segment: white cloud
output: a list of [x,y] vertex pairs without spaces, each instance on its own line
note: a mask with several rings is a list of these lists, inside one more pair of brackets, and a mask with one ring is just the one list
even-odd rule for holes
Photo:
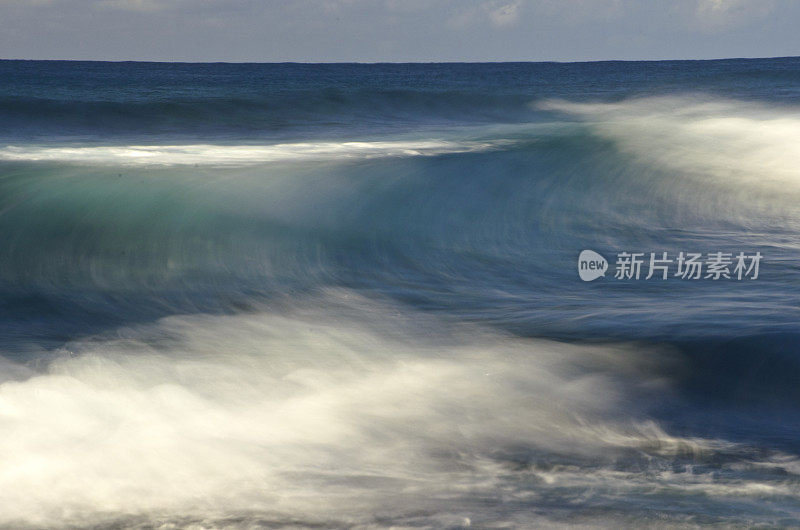
[[775,8],[774,0],[761,0],[757,1],[743,0],[698,0],[695,12],[695,26],[700,29],[712,31],[736,26],[770,14]]
[[484,8],[488,10],[488,15],[492,24],[499,27],[511,25],[518,21],[520,3],[518,0],[510,3],[497,4],[493,2],[484,4]]
[[446,24],[448,28],[456,30],[462,30],[484,22],[488,20],[493,26],[498,27],[509,26],[515,24],[519,19],[521,1],[515,0],[510,2],[506,1],[498,1],[494,0],[459,10],[450,16],[447,20]]

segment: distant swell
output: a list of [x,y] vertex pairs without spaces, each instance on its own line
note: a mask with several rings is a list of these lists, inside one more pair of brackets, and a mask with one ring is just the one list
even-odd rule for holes
[[314,125],[331,129],[353,130],[368,126],[388,129],[409,129],[409,124],[432,125],[445,122],[464,123],[518,122],[533,118],[534,112],[526,105],[531,99],[525,96],[501,96],[453,92],[437,93],[391,90],[355,91],[324,89],[288,94],[277,93],[254,96],[217,96],[199,99],[168,96],[138,101],[90,100],[67,101],[49,98],[0,97],[0,128],[17,136],[90,136],[113,135],[123,137],[166,134],[191,137],[214,136],[257,136],[306,131]]

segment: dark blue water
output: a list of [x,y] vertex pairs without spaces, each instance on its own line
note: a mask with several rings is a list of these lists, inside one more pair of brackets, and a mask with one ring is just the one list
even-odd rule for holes
[[[1,517],[4,524],[27,526],[190,524],[455,527],[501,525],[800,525],[800,265],[800,146],[800,58],[708,61],[456,64],[203,64],[0,61],[0,355],[0,429],[10,434],[0,442],[0,502],[17,507]],[[643,279],[615,279],[615,258],[620,252],[762,254],[758,278]],[[578,253],[592,248],[611,262],[607,276],[588,283],[578,277]]]

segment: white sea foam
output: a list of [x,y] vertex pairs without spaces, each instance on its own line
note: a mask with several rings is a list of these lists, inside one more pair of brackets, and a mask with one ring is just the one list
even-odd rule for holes
[[552,100],[537,104],[539,108],[567,112],[584,118],[596,132],[614,141],[619,149],[645,163],[678,171],[686,175],[723,185],[738,186],[745,184],[756,186],[770,186],[779,190],[800,188],[800,144],[796,141],[800,134],[800,110],[788,107],[774,107],[752,102],[716,99],[705,97],[672,97],[632,99],[616,103],[580,103]]
[[389,157],[428,156],[450,153],[459,153],[486,150],[498,147],[498,142],[460,142],[440,140],[421,140],[417,141],[377,141],[371,142],[359,141],[345,142],[289,143],[266,145],[215,145],[207,144],[185,145],[143,145],[81,146],[11,145],[0,148],[0,160],[132,165],[245,165],[272,162],[307,160],[327,160]]
[[[396,524],[435,527],[486,523],[528,525],[541,515],[492,508],[487,504],[547,496],[547,488],[577,488],[575,495],[623,495],[643,486],[636,473],[613,472],[607,457],[618,450],[636,450],[650,455],[711,453],[731,446],[722,441],[677,439],[642,417],[634,404],[653,391],[666,391],[660,381],[649,375],[659,356],[622,347],[580,347],[546,341],[520,340],[485,331],[455,328],[341,291],[304,308],[231,316],[175,316],[142,328],[118,330],[116,336],[69,344],[43,375],[0,383],[0,524],[55,527],[142,518],[152,524],[167,521],[213,521],[206,526],[244,525],[248,517],[280,524],[378,527]],[[585,470],[570,463],[515,470],[513,454],[522,450],[544,463],[582,458],[594,464]],[[699,478],[663,476],[665,487],[702,489]],[[774,492],[740,483],[736,494],[770,495]]]

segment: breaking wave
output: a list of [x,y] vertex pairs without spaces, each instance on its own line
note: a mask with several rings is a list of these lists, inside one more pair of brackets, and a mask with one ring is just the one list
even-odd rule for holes
[[42,162],[102,164],[110,165],[242,165],[301,160],[368,159],[378,157],[419,156],[431,156],[450,153],[463,153],[496,149],[501,145],[497,142],[462,142],[439,140],[426,141],[338,142],[299,143],[264,145],[136,145],[114,146],[7,146],[0,149],[0,160]]
[[[171,316],[151,325],[118,329],[110,334],[65,344],[44,371],[0,384],[0,426],[5,433],[0,448],[7,459],[0,473],[1,524],[20,526],[131,525],[197,524],[203,526],[413,526],[526,525],[558,522],[559,515],[521,509],[528,504],[546,506],[556,491],[585,505],[581,518],[622,522],[642,509],[653,490],[669,490],[673,504],[707,503],[711,518],[721,523],[736,515],[714,514],[713,506],[724,503],[796,502],[800,463],[788,454],[754,452],[752,448],[719,440],[670,436],[646,416],[647,408],[673,391],[658,374],[658,366],[678,362],[665,353],[626,345],[578,346],[544,340],[526,340],[479,328],[448,324],[346,291],[332,291],[276,313],[260,311],[232,316]],[[718,480],[743,468],[751,470],[739,479]]]

